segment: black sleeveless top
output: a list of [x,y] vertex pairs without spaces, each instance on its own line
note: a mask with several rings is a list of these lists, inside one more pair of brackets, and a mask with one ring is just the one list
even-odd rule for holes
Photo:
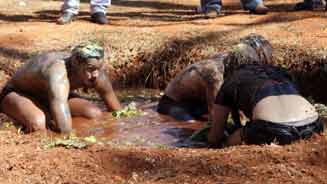
[[237,110],[242,110],[247,117],[251,119],[253,109],[258,102],[265,97],[270,96],[276,96],[286,94],[299,94],[296,85],[292,81],[291,76],[283,69],[279,67],[268,65],[246,64],[247,65],[242,65],[228,76],[225,79],[223,84],[220,90],[217,95],[215,102],[217,104],[229,107],[234,111]]

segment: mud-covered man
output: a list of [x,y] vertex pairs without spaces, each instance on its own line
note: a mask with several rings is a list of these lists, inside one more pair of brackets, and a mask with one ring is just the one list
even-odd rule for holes
[[104,49],[95,43],[85,43],[77,46],[70,52],[53,52],[39,55],[29,60],[21,67],[16,72],[6,85],[1,94],[1,101],[0,105],[1,111],[13,119],[15,124],[22,126],[24,131],[29,132],[39,130],[43,130],[47,128],[64,133],[69,133],[72,129],[72,116],[80,116],[88,118],[96,118],[102,115],[102,111],[97,106],[73,93],[73,90],[80,88],[94,88],[99,94],[104,101],[109,110],[117,110],[121,108],[120,103],[115,95],[110,81],[104,67]]
[[193,119],[199,118],[204,115],[209,113],[210,115],[213,107],[216,96],[223,82],[224,75],[230,71],[225,71],[226,66],[228,68],[236,67],[243,63],[253,62],[256,63],[270,63],[272,59],[272,48],[269,42],[261,36],[256,34],[250,34],[242,39],[230,52],[218,54],[217,56],[212,59],[198,62],[187,67],[183,70],[169,83],[164,92],[164,95],[159,102],[158,107],[158,112],[160,113],[169,115],[179,120],[186,121],[193,121]]

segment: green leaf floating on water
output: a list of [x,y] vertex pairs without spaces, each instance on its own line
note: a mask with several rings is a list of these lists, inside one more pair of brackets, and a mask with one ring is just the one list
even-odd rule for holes
[[86,137],[83,139],[87,142],[92,143],[96,143],[97,141],[96,137],[94,136],[88,136],[90,137]]
[[192,141],[205,142],[207,142],[207,136],[211,127],[211,125],[207,125],[207,126],[199,130],[198,130],[191,135],[189,139]]
[[[212,125],[212,122],[209,121],[205,127],[196,131],[191,135],[189,139],[192,141],[201,142],[207,142],[207,137],[210,129]],[[234,122],[233,122],[231,114],[228,117],[226,124],[227,127],[231,127],[234,126]]]
[[142,112],[136,108],[136,104],[132,102],[133,103],[131,103],[127,106],[125,107],[121,110],[116,111],[112,112],[112,115],[117,118],[128,117],[130,117],[140,115],[142,114]]

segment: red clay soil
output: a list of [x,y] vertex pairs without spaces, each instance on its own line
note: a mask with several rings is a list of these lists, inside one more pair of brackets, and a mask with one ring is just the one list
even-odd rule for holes
[[[118,86],[134,84],[156,87],[164,87],[171,77],[185,65],[213,55],[219,51],[227,50],[243,36],[253,32],[261,34],[270,40],[276,51],[275,58],[280,65],[315,61],[325,62],[327,37],[327,14],[323,10],[294,12],[292,8],[297,1],[291,0],[264,1],[272,9],[268,15],[251,15],[241,9],[238,1],[224,0],[224,15],[215,19],[204,19],[202,15],[194,14],[194,10],[199,3],[199,0],[114,1],[109,10],[110,25],[101,26],[89,22],[88,3],[82,3],[79,19],[71,24],[62,26],[53,23],[59,15],[62,1],[26,0],[12,0],[0,2],[0,76],[3,82],[9,77],[22,62],[39,52],[66,49],[82,40],[97,39],[103,42],[108,54],[106,57]],[[216,183],[327,183],[327,136],[319,136],[309,141],[303,141],[287,146],[239,146],[219,150],[209,149],[153,148],[99,144],[83,149],[67,149],[63,148],[43,149],[41,143],[45,136],[39,134],[19,135],[13,130],[0,130],[0,183],[30,183],[55,183],[59,184],[96,183],[134,184],[139,183]],[[1,122],[9,121],[4,117]],[[163,63],[169,63],[161,68]]]
[[1,169],[0,176],[0,183],[116,183],[231,183],[326,183],[327,165],[327,144],[326,137],[317,137],[309,141],[304,141],[287,146],[268,145],[264,146],[241,146],[219,150],[209,149],[173,149],[137,147],[125,147],[106,145],[94,145],[86,149],[74,149],[56,148],[45,150],[40,142],[40,135],[28,135],[20,136],[2,130],[0,142],[2,146],[0,162]]

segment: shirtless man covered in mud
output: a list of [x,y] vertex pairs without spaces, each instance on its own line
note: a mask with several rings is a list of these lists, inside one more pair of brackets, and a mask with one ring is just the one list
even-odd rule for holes
[[23,131],[30,132],[40,130],[44,130],[48,127],[55,131],[65,133],[69,133],[72,129],[72,116],[80,116],[88,118],[96,118],[102,115],[102,110],[90,102],[73,93],[73,90],[80,88],[88,89],[93,88],[97,91],[107,106],[108,110],[117,110],[121,108],[120,103],[114,93],[111,83],[103,66],[104,50],[99,45],[92,43],[85,43],[77,46],[70,52],[53,52],[39,55],[26,62],[14,75],[8,82],[1,93],[0,105],[1,111],[13,119],[15,124],[23,127]]
[[198,118],[206,114],[210,114],[213,107],[216,96],[223,82],[224,76],[229,71],[225,71],[226,65],[229,68],[236,67],[243,63],[253,62],[256,63],[270,63],[272,59],[272,47],[268,41],[260,35],[255,34],[251,34],[241,39],[240,43],[235,46],[231,52],[218,54],[217,56],[212,59],[198,62],[187,67],[183,70],[169,83],[164,92],[164,96],[160,99],[157,110],[160,113],[169,115],[179,120],[186,121],[193,121],[194,118]]

